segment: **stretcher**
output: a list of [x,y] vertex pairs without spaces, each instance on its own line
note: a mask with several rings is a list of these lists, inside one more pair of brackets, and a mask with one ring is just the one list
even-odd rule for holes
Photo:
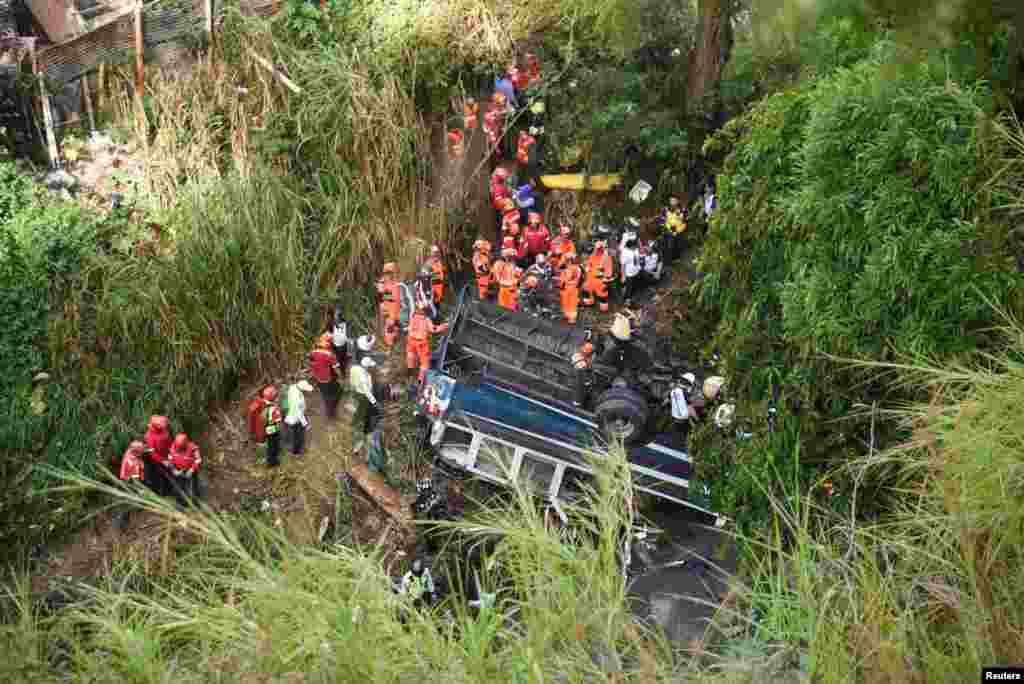
[[614,174],[593,175],[581,174],[564,174],[540,175],[541,182],[547,189],[587,191],[594,192],[608,192],[622,184],[622,174]]

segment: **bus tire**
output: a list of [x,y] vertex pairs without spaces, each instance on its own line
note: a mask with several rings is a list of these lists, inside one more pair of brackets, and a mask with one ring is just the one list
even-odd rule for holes
[[595,414],[603,432],[609,440],[621,439],[627,445],[643,444],[647,436],[647,427],[650,415],[647,401],[639,394],[629,388],[615,387],[600,396],[595,407]]

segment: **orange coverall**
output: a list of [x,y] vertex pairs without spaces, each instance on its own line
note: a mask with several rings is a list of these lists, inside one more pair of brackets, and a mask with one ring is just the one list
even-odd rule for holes
[[559,275],[560,289],[560,301],[563,314],[570,325],[575,324],[578,316],[579,294],[579,287],[582,276],[582,271],[578,265],[570,263]]
[[430,263],[431,271],[431,284],[434,302],[435,306],[440,306],[444,296],[446,277],[446,270],[442,261],[438,258],[433,258]]
[[561,236],[557,236],[550,242],[550,249],[549,253],[551,262],[555,270],[560,270],[565,267],[566,263],[565,256],[570,252],[575,252],[575,244],[570,240]]
[[473,262],[474,271],[476,275],[480,298],[482,300],[487,299],[492,279],[491,269],[492,265],[490,257],[488,253],[479,250],[474,253]]
[[600,311],[605,312],[609,311],[607,284],[614,279],[614,268],[612,259],[606,250],[592,254],[588,259],[584,287],[585,296],[583,302],[586,306],[593,305],[596,297],[599,302]]
[[383,322],[383,337],[385,346],[389,348],[393,345],[397,338],[399,333],[400,309],[400,287],[398,282],[391,278],[383,278],[377,282],[377,290],[380,296],[380,311]]
[[422,312],[417,312],[410,318],[406,348],[406,357],[407,367],[410,371],[415,368],[418,360],[419,368],[419,380],[422,382],[429,367],[431,355],[429,341],[431,333],[444,333],[448,328],[448,324],[435,325]]
[[499,285],[498,305],[514,311],[518,310],[518,284],[523,272],[513,263],[502,259],[494,263],[493,274]]

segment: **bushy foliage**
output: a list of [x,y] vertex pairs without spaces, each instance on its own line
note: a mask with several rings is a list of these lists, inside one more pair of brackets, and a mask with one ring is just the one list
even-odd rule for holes
[[983,188],[992,171],[990,142],[984,139],[982,99],[974,88],[944,82],[943,73],[926,64],[909,69],[895,68],[884,45],[872,59],[772,96],[726,126],[706,147],[731,151],[718,180],[718,208],[700,261],[706,275],[697,290],[701,304],[720,316],[716,344],[731,355],[732,374],[741,392],[764,397],[767,374],[782,372],[790,395],[803,397],[805,437],[811,437],[811,462],[843,457],[835,448],[847,438],[863,438],[855,426],[826,426],[818,420],[837,417],[858,401],[870,404],[863,389],[826,356],[889,359],[895,351],[946,358],[985,345],[985,328],[992,323],[991,301],[1006,302],[1019,278],[1008,270],[1005,228],[991,221]]

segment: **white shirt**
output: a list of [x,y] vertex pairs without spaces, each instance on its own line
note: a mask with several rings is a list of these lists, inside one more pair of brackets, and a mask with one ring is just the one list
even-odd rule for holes
[[359,364],[353,364],[350,370],[350,384],[352,389],[356,394],[361,395],[367,398],[371,405],[376,405],[377,401],[373,393],[373,389],[372,378],[367,370]]
[[656,273],[658,269],[659,257],[657,254],[652,252],[644,258],[644,270],[651,274]]
[[300,423],[304,426],[308,425],[308,421],[305,415],[305,401],[303,393],[296,384],[289,385],[287,396],[287,415],[284,420],[285,424],[294,425]]
[[344,323],[334,326],[332,332],[332,342],[335,347],[342,348],[347,344],[347,324]]
[[670,394],[671,399],[672,417],[675,420],[687,420],[689,417],[689,409],[685,393],[681,387],[675,387]]
[[711,216],[714,207],[715,197],[713,193],[708,193],[705,199],[704,206],[705,213],[707,216]]
[[620,257],[620,262],[622,271],[626,278],[630,278],[635,276],[641,271],[641,261],[638,249],[621,248]]

